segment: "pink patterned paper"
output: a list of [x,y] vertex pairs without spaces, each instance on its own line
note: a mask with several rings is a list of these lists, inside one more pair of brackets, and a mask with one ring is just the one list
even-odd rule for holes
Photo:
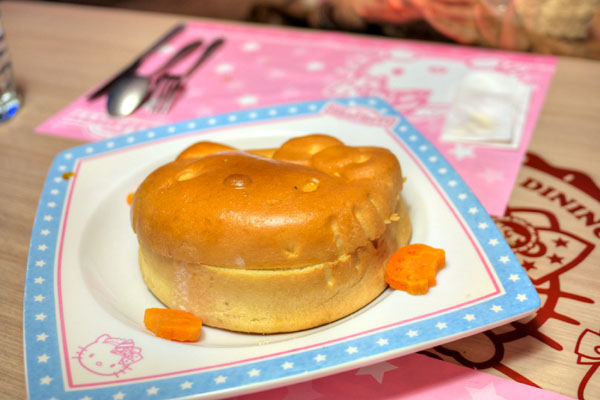
[[[376,96],[384,99],[394,106],[429,139],[433,142],[458,171],[493,216],[503,214],[556,64],[556,59],[551,57],[411,41],[363,37],[337,33],[292,30],[273,27],[243,26],[234,24],[195,22],[188,25],[185,32],[164,48],[143,66],[142,72],[149,72],[178,48],[193,38],[203,38],[206,42],[218,36],[224,36],[227,42],[199,71],[190,81],[186,92],[168,115],[155,115],[142,108],[128,118],[112,118],[105,113],[105,96],[91,103],[82,97],[36,128],[38,132],[89,140],[103,139],[172,122],[242,109],[327,98],[359,96]],[[469,144],[441,142],[439,138],[445,117],[451,105],[460,80],[470,71],[488,71],[512,75],[532,90],[519,146],[515,149],[502,149]],[[187,60],[176,68],[182,71],[192,60]]]
[[318,400],[353,399],[396,400],[404,399],[417,400],[451,399],[456,400],[510,400],[515,399],[564,400],[569,398],[559,394],[519,383],[418,354],[413,354],[407,356],[315,380],[252,394],[236,397],[235,400]]

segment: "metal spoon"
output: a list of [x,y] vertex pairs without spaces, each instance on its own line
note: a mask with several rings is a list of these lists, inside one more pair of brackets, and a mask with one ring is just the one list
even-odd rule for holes
[[162,46],[183,31],[187,25],[183,24],[178,24],[150,47],[141,54],[128,66],[102,86],[88,96],[87,100],[91,101],[107,93],[116,82],[126,76],[133,74],[147,58],[155,52]]
[[113,116],[127,116],[134,112],[146,99],[151,92],[152,86],[156,79],[167,70],[172,67],[186,57],[201,45],[203,41],[193,41],[181,49],[162,65],[150,74],[144,76],[135,74],[124,77],[115,83],[109,92],[107,106],[108,113]]

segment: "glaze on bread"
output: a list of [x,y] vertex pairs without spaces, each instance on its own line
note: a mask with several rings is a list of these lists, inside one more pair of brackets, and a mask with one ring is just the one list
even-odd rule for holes
[[132,205],[132,221],[140,246],[140,267],[148,288],[168,307],[187,310],[199,316],[205,325],[237,331],[260,333],[289,332],[318,326],[341,318],[368,304],[385,289],[384,264],[394,251],[409,241],[411,225],[401,194],[403,179],[399,163],[392,153],[383,148],[346,146],[336,138],[324,135],[310,135],[289,140],[277,149],[239,151],[228,146],[207,142],[198,143],[183,151],[176,160],[157,169],[146,178],[135,193]]

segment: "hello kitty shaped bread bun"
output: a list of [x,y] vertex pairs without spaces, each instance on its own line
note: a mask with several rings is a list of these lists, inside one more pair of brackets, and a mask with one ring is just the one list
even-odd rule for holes
[[240,151],[228,146],[207,142],[196,143],[182,152],[176,160],[157,169],[146,178],[135,193],[132,204],[132,224],[140,245],[139,262],[145,282],[158,299],[170,308],[187,310],[200,317],[205,325],[236,331],[259,333],[289,332],[315,327],[342,318],[368,304],[385,289],[384,268],[387,258],[410,240],[411,224],[401,194],[403,179],[399,161],[385,148],[347,146],[332,136],[315,134],[291,139],[276,149]]

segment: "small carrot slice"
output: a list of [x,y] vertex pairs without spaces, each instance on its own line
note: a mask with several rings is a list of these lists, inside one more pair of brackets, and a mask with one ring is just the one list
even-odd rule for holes
[[71,172],[65,172],[62,174],[62,178],[65,180],[67,180],[71,178],[76,176],[75,172],[69,171]]
[[134,194],[132,191],[131,193],[129,193],[127,197],[127,201],[128,205],[132,206],[131,205],[133,200]]
[[411,244],[401,248],[391,256],[386,265],[385,276],[386,281],[393,289],[402,290],[414,295],[419,295],[426,294],[430,287],[436,286],[436,277],[437,273],[445,264],[445,251],[442,249],[437,249],[424,244]]
[[145,310],[144,321],[145,327],[157,336],[166,339],[183,342],[193,342],[199,339],[202,326],[202,322],[200,318],[188,312],[180,310],[155,308],[149,308]]

